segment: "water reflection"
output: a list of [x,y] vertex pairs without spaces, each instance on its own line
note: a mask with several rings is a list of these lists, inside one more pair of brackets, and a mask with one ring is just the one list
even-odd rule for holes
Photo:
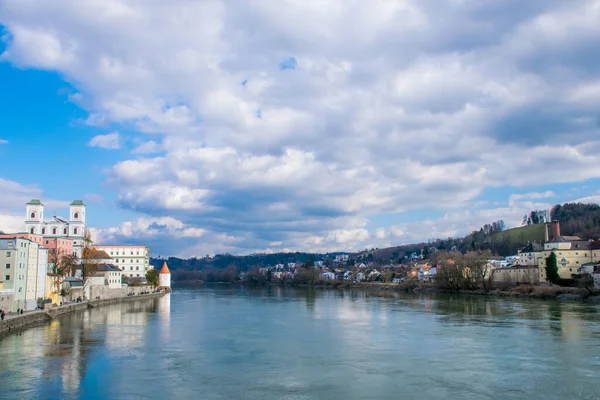
[[170,323],[171,301],[171,292],[158,299],[158,311],[161,324],[161,331],[163,342],[168,342],[170,337]]
[[593,380],[600,363],[598,307],[584,304],[469,296],[285,288],[208,287],[201,289],[179,291],[153,300],[137,301],[69,315],[42,326],[0,339],[0,398],[197,398],[199,393],[205,398],[398,398],[398,392],[415,399],[448,398],[593,398],[600,394],[600,384]]
[[[45,393],[31,393],[45,397],[75,397],[80,389],[80,383],[85,379],[88,368],[87,364],[92,354],[100,349],[111,349],[125,347],[130,348],[140,343],[142,329],[137,333],[130,329],[132,325],[146,325],[149,312],[153,312],[156,306],[155,299],[135,302],[128,302],[70,314],[58,318],[45,325],[29,329],[19,334],[6,336],[0,342],[0,388],[12,388],[9,392],[1,394],[10,398],[17,393],[30,393],[35,383],[45,381],[51,391]],[[38,361],[18,371],[14,371],[14,365],[18,365],[21,360],[34,358]]]

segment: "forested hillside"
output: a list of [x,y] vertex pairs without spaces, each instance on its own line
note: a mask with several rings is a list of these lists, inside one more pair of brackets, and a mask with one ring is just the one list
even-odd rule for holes
[[561,234],[571,236],[579,236],[585,239],[600,239],[600,207],[598,204],[566,203],[568,204],[554,206],[551,212],[552,219],[560,221]]

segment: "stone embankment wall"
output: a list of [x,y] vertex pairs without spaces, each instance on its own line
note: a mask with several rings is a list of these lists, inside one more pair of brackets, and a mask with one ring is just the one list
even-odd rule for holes
[[93,308],[118,303],[125,301],[130,301],[143,300],[161,296],[165,294],[164,290],[163,292],[144,295],[129,296],[87,301],[80,303],[74,303],[39,311],[28,312],[25,314],[13,317],[0,322],[0,334],[8,333],[48,321],[68,313],[78,311],[83,311],[89,308]]
[[111,299],[125,297],[131,293],[138,295],[143,292],[151,292],[155,289],[150,285],[144,286],[132,286],[124,287],[117,289],[110,289],[106,286],[101,286],[91,286],[90,291],[90,299],[96,299],[96,297],[100,297],[100,299]]

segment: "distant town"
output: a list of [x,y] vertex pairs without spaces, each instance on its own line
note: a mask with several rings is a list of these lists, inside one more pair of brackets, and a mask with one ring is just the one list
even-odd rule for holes
[[19,313],[93,299],[104,299],[121,297],[145,292],[151,288],[170,288],[170,272],[166,263],[159,273],[150,263],[150,250],[147,246],[127,244],[107,245],[93,242],[86,223],[86,205],[80,200],[73,201],[69,207],[69,216],[65,218],[54,215],[46,220],[44,203],[34,198],[25,205],[26,216],[24,222],[24,231],[12,233],[0,232],[0,309],[7,313]]
[[[326,254],[292,253],[254,254],[246,256],[234,256],[227,254],[187,259],[171,258],[150,260],[157,266],[167,260],[172,269],[174,281],[228,282],[241,281],[252,285],[285,284],[331,285],[357,283],[369,283],[406,285],[425,284],[447,290],[489,290],[493,288],[517,286],[521,285],[571,287],[593,290],[600,289],[600,243],[597,239],[600,232],[600,207],[596,204],[565,204],[556,206],[551,210],[536,210],[524,216],[521,228],[505,229],[503,221],[497,221],[461,238],[436,239],[428,242],[382,249],[368,249],[355,253],[334,253]],[[568,234],[561,233],[561,225],[565,226]]]
[[[259,284],[264,282],[287,283],[344,282],[364,283],[362,282],[400,283],[409,281],[428,282],[436,281],[440,286],[450,289],[477,289],[485,287],[526,284],[533,285],[556,283],[572,283],[582,278],[588,277],[592,279],[588,286],[600,288],[600,241],[584,240],[576,236],[565,236],[560,234],[560,221],[554,221],[544,224],[547,239],[542,243],[531,243],[509,256],[495,256],[489,251],[473,251],[463,254],[452,248],[448,251],[433,250],[426,259],[423,251],[411,253],[404,262],[380,264],[374,261],[363,260],[369,258],[368,253],[356,255],[343,254],[317,261],[310,259],[304,263],[294,262],[254,268],[240,274],[240,279]],[[547,261],[553,253],[556,257],[556,277],[549,279],[547,272]],[[456,277],[456,287],[443,285]]]

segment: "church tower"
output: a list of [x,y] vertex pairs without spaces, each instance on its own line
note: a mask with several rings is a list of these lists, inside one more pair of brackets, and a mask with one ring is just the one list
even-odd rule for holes
[[86,210],[86,205],[80,200],[75,200],[70,204],[69,227],[69,236],[76,238],[83,238],[85,230]]
[[69,211],[68,232],[68,236],[73,239],[73,248],[74,252],[79,259],[81,259],[83,251],[84,243],[83,238],[85,233],[86,205],[80,200],[75,200],[70,205]]
[[40,200],[34,199],[26,203],[26,215],[25,224],[27,233],[36,234],[41,234],[41,226],[44,220],[44,204],[42,204]]

